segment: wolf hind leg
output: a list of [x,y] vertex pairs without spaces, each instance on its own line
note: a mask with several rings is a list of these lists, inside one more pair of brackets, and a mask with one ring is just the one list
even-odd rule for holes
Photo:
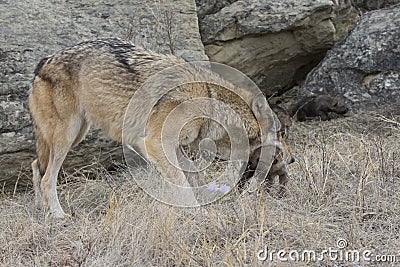
[[56,189],[58,174],[62,164],[68,152],[69,148],[66,147],[62,148],[58,146],[54,149],[51,150],[49,163],[45,174],[42,179],[40,187],[41,187],[41,191],[43,195],[43,206],[50,214],[56,218],[62,218],[67,217],[63,210],[60,204],[57,193]]
[[40,186],[41,181],[44,174],[47,168],[49,160],[50,148],[45,138],[43,133],[37,125],[34,125],[34,129],[36,142],[36,147],[37,159],[34,160],[31,165],[33,174],[32,179],[33,186],[35,195],[35,203],[38,208],[42,205],[42,194]]
[[32,179],[35,196],[34,202],[35,200],[35,205],[38,209],[41,205],[42,201],[42,194],[40,186],[42,176],[40,173],[38,161],[38,159],[35,159],[32,163],[31,165],[33,174],[33,178]]
[[64,160],[72,146],[77,140],[84,137],[79,136],[84,126],[84,121],[77,116],[74,116],[68,120],[70,121],[56,124],[52,136],[50,151],[49,159],[46,171],[41,180],[40,187],[43,197],[43,205],[54,218],[66,218],[67,216],[63,210],[59,201],[58,195],[56,190],[58,174]]

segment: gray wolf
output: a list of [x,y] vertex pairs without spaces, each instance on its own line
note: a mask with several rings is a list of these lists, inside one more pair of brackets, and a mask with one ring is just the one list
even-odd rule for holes
[[296,118],[299,121],[304,121],[313,117],[317,117],[324,121],[332,119],[331,118],[328,113],[332,112],[338,114],[344,114],[348,112],[348,108],[346,105],[345,97],[340,96],[322,95],[313,96],[304,98],[300,100],[292,106],[291,116]]
[[[56,190],[57,176],[68,151],[82,141],[91,126],[99,128],[107,134],[110,139],[134,147],[154,165],[163,177],[182,183],[186,180],[185,173],[172,165],[163,150],[162,135],[161,129],[167,128],[170,132],[179,132],[177,141],[171,137],[170,142],[174,149],[196,143],[205,138],[214,140],[218,148],[218,157],[227,160],[230,143],[226,141],[228,137],[226,130],[213,120],[200,116],[183,125],[171,124],[164,128],[164,124],[176,108],[181,108],[175,120],[191,117],[193,112],[214,112],[219,119],[234,125],[244,126],[248,139],[251,155],[257,148],[271,146],[265,143],[257,116],[261,116],[266,123],[268,129],[274,129],[274,119],[262,103],[266,99],[245,89],[237,88],[209,70],[198,67],[191,67],[182,59],[172,55],[159,54],[117,39],[111,38],[86,42],[67,48],[51,56],[42,59],[36,68],[32,88],[29,95],[29,106],[33,120],[36,143],[37,158],[32,164],[34,189],[37,202],[44,206],[53,217],[62,218],[66,216],[60,204]],[[231,118],[224,109],[214,109],[211,104],[202,104],[198,107],[179,106],[186,101],[211,98],[222,101],[240,116],[240,121]],[[154,74],[168,69],[174,67],[165,77],[179,78],[181,83],[172,90],[163,84],[169,79],[150,81],[150,90],[140,90]],[[138,104],[133,106],[129,117],[123,120],[133,95],[139,91],[141,95]],[[271,148],[264,158],[257,159],[261,162],[272,160],[273,153]],[[278,140],[272,140],[272,146],[281,146]],[[232,91],[234,89],[240,92],[241,97]],[[150,114],[145,114],[147,109],[151,109]],[[213,82],[204,84],[204,80]]]

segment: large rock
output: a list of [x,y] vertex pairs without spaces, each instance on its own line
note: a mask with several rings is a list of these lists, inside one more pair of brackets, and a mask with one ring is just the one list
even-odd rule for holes
[[196,0],[197,11],[198,17],[201,21],[206,15],[215,14],[228,5],[229,5],[239,0]]
[[[94,0],[81,1],[77,0],[60,1],[30,0],[13,1],[9,0],[0,0],[0,7],[0,127],[0,189],[4,184],[11,185],[18,179],[20,184],[25,184],[26,178],[30,178],[30,163],[34,157],[34,144],[30,117],[27,105],[27,97],[33,75],[33,70],[41,58],[65,47],[80,42],[101,37],[118,37],[132,40],[136,43],[165,52],[170,52],[172,47],[175,53],[189,60],[207,60],[200,38],[194,0],[170,0],[156,5],[154,1],[149,1],[145,4],[139,0],[118,0],[114,1]],[[120,146],[109,141],[95,132],[91,132],[84,143],[73,150],[66,162],[72,167],[81,166],[95,161],[107,164],[112,159],[121,161],[122,155]],[[168,37],[168,29],[171,29],[171,41]]]
[[207,54],[212,61],[224,63],[240,70],[249,76],[259,85],[261,89],[269,95],[286,89],[303,80],[308,72],[323,58],[327,50],[331,48],[335,41],[335,30],[332,20],[334,16],[333,8],[335,4],[330,0],[289,0],[283,1],[261,0],[251,1],[247,0],[227,1],[217,4],[218,1],[209,0],[205,1],[198,0],[200,31]]
[[352,4],[357,7],[362,9],[363,10],[372,10],[389,7],[399,4],[399,0],[352,0]]
[[333,21],[336,31],[336,41],[340,41],[344,39],[348,34],[350,30],[356,23],[359,19],[361,13],[358,8],[354,6],[352,0],[334,0],[335,4],[334,12],[335,14]]
[[349,99],[355,108],[364,108],[389,103],[399,103],[400,99],[400,49],[399,45],[400,41],[400,7],[392,9],[382,9],[365,13],[358,24],[344,40],[336,45],[333,49],[329,51],[325,59],[309,75],[304,85],[300,90],[301,96],[319,93],[342,94]]

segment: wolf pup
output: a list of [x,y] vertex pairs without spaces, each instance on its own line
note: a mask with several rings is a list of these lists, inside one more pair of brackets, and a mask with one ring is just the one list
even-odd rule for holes
[[[260,125],[256,118],[261,116],[271,130],[275,127],[273,116],[268,117],[265,99],[246,89],[236,88],[232,84],[206,69],[188,64],[183,59],[170,55],[159,54],[120,40],[112,38],[85,42],[66,49],[41,60],[36,69],[32,87],[29,97],[29,105],[33,120],[36,142],[37,159],[32,162],[33,180],[36,198],[55,218],[63,218],[65,214],[60,204],[56,189],[57,177],[61,166],[69,150],[80,143],[91,126],[102,129],[111,139],[134,147],[154,165],[164,178],[185,181],[185,173],[172,165],[164,152],[162,130],[166,128],[170,132],[179,132],[177,141],[168,142],[177,150],[182,146],[187,146],[207,138],[215,141],[219,153],[217,157],[225,160],[230,159],[221,151],[229,151],[231,143],[224,141],[229,138],[225,129],[214,120],[199,116],[182,126],[172,123],[164,128],[164,123],[171,115],[189,117],[196,111],[193,105],[179,105],[195,99],[213,99],[224,102],[238,115],[234,119],[223,109],[215,110],[206,102],[196,109],[202,112],[214,112],[216,118],[227,121],[236,127],[244,127],[249,141],[250,154],[257,156],[254,152],[260,147],[269,147],[272,143],[262,144],[261,132]],[[165,86],[165,80],[161,79],[152,80],[154,86],[147,90],[140,90],[149,78],[163,70],[169,70],[168,77],[178,76],[186,81],[171,89]],[[137,91],[141,93],[139,101],[133,106],[128,120],[124,120],[125,113],[131,100]],[[278,140],[274,140],[272,146],[283,147]],[[234,93],[230,89],[240,90],[241,97]],[[270,154],[268,160],[272,160],[273,150]],[[262,163],[268,159],[257,158]],[[144,110],[151,110],[147,117]],[[178,107],[180,111],[174,113]]]
[[348,108],[346,105],[345,98],[341,96],[336,96],[336,97],[328,95],[318,95],[304,98],[297,102],[292,108],[291,112],[291,116],[296,118],[299,121],[304,121],[310,119],[314,117],[319,117],[322,121],[330,120],[331,118],[328,113],[332,112],[338,114],[344,114],[348,112]]

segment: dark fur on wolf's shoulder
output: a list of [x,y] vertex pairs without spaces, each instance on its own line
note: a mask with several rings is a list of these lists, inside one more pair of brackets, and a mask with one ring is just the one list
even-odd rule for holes
[[[130,53],[136,53],[139,48],[132,43],[128,43],[121,40],[117,38],[105,38],[96,40],[82,42],[74,46],[65,49],[61,51],[56,55],[53,55],[42,58],[36,67],[34,71],[34,75],[39,77],[49,82],[57,83],[57,81],[53,81],[53,79],[44,73],[41,72],[42,68],[47,64],[51,63],[57,56],[59,57],[61,56],[63,60],[58,62],[59,66],[62,66],[63,69],[69,73],[79,71],[79,65],[75,64],[72,68],[70,62],[75,62],[77,56],[81,56],[82,54],[76,53],[77,49],[87,48],[91,47],[97,49],[102,49],[107,52],[113,55],[118,63],[118,66],[124,68],[129,72],[133,74],[138,74],[137,71],[129,62]],[[141,49],[141,51],[148,51],[145,49]]]
[[40,73],[39,72],[43,66],[47,61],[50,57],[45,57],[43,58],[42,58],[36,67],[34,71],[34,75],[36,76]]
[[310,119],[314,117],[318,117],[322,120],[326,121],[331,119],[329,113],[344,114],[348,112],[348,108],[346,104],[345,98],[341,96],[321,95],[317,95],[300,99],[297,103],[293,105],[291,112],[291,116],[296,118],[299,121],[304,121]]

